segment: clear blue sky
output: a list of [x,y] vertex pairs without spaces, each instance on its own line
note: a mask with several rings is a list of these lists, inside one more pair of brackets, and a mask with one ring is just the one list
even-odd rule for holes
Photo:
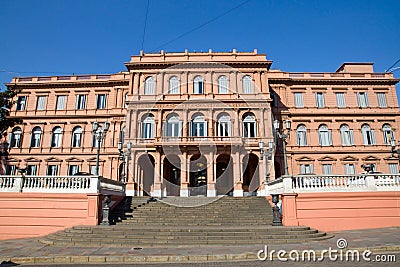
[[[375,62],[375,71],[383,72],[400,58],[400,0],[368,1],[338,0],[334,1],[304,0],[277,1],[265,0],[203,0],[149,0],[149,5],[146,30],[143,43],[143,36],[146,14],[147,0],[50,0],[46,1],[12,0],[0,0],[0,85],[9,82],[12,76],[29,76],[67,74],[110,73],[126,70],[123,63],[129,61],[130,55],[138,54],[142,47],[147,52],[163,50],[168,51],[207,51],[210,47],[215,51],[228,51],[235,48],[239,51],[252,51],[255,47],[273,61],[272,68],[287,71],[334,71],[344,62],[352,61]],[[400,77],[400,70],[394,73],[396,77]]]

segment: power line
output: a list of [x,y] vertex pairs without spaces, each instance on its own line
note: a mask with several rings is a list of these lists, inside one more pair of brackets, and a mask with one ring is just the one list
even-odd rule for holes
[[151,0],[148,0],[147,3],[146,12],[144,25],[142,39],[141,50],[143,50],[144,46],[145,35],[147,26],[147,22],[149,7],[149,1]]
[[396,69],[399,69],[394,67],[400,62],[400,59],[397,60],[397,61],[386,70],[385,71],[385,72],[389,72]]
[[181,38],[201,28],[221,18],[231,12],[246,4],[252,0],[246,0],[230,9],[203,23],[180,35],[157,47],[153,50],[157,50]]

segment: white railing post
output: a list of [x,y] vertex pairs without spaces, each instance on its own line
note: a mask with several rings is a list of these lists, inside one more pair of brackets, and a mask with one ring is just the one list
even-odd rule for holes
[[283,177],[283,193],[291,193],[293,192],[293,188],[292,177],[290,176],[287,176]]
[[376,191],[377,189],[376,183],[375,176],[371,175],[366,175],[365,180],[367,189],[371,191]]
[[23,188],[24,181],[23,177],[15,177],[14,187],[13,185],[13,187],[16,192],[22,192]]

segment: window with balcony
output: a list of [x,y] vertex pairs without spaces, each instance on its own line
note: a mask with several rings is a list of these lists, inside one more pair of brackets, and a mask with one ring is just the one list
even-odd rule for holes
[[248,75],[247,75],[243,77],[242,82],[242,89],[244,94],[249,94],[253,93],[253,83],[252,78]]
[[31,138],[31,142],[30,147],[35,148],[36,148],[40,147],[41,141],[42,130],[41,129],[39,126],[37,126],[33,128]]
[[86,105],[86,95],[81,94],[76,96],[76,110],[81,110],[85,109]]
[[148,114],[144,116],[142,120],[142,125],[141,130],[142,128],[141,137],[142,138],[146,139],[150,139],[154,138],[155,124],[155,120],[153,115],[152,114]]
[[218,93],[221,94],[227,94],[228,92],[228,78],[225,76],[223,75],[218,78]]
[[80,126],[76,126],[73,130],[72,132],[72,136],[71,145],[74,149],[75,148],[81,147],[82,139],[82,128]]
[[386,108],[387,106],[386,94],[384,93],[377,93],[378,105],[381,108]]
[[345,174],[350,175],[355,175],[356,173],[356,171],[355,164],[349,163],[351,164],[345,164]]
[[363,141],[364,145],[375,145],[376,143],[374,132],[370,127],[368,124],[364,124],[361,129],[362,134],[363,138]]
[[332,136],[331,132],[326,125],[322,124],[324,125],[320,125],[319,129],[318,127],[319,145],[322,146],[331,146],[332,144]]
[[349,126],[345,124],[340,126],[340,131],[342,143],[343,146],[349,146],[354,145],[354,135],[352,130],[350,130]]
[[106,107],[106,94],[99,94],[97,95],[96,108],[99,109],[105,109]]
[[191,126],[191,136],[199,137],[203,137],[207,136],[207,122],[203,114],[196,114],[192,117]]
[[243,115],[243,137],[248,138],[252,138],[257,137],[257,134],[256,119],[253,113],[247,113]]
[[357,93],[358,107],[362,108],[366,108],[369,107],[368,97],[367,92],[359,92]]
[[22,135],[22,131],[20,127],[15,127],[12,131],[10,137],[9,143],[11,148],[19,148],[21,147]]
[[324,94],[322,92],[318,92],[314,95],[316,95],[316,107],[319,108],[323,108],[325,107]]
[[6,167],[5,174],[8,175],[17,175],[17,170],[16,165],[6,165]]
[[389,145],[391,144],[391,140],[394,140],[394,135],[393,130],[392,130],[390,125],[388,124],[384,124],[382,128],[383,133],[384,141],[385,144]]
[[306,126],[301,124],[301,125],[298,126],[296,132],[296,141],[298,146],[307,146],[307,131]]
[[217,123],[217,133],[219,137],[226,137],[231,136],[231,123],[230,116],[227,114],[223,114],[219,115]]
[[74,175],[79,172],[79,165],[69,165],[68,174],[70,175]]
[[48,165],[47,169],[47,173],[45,173],[49,176],[57,176],[58,174],[58,165]]
[[59,95],[58,97],[57,95],[56,110],[65,110],[66,100],[67,97],[64,95]]
[[203,94],[204,92],[204,85],[203,78],[201,76],[197,76],[194,78],[193,85],[193,93],[196,94]]
[[323,164],[322,166],[322,170],[324,175],[332,175],[332,164]]
[[314,170],[313,168],[313,164],[301,164],[300,167],[300,174],[313,174]]
[[338,108],[344,108],[346,107],[345,94],[342,92],[340,92],[335,94],[336,96],[336,103]]
[[390,163],[388,164],[389,168],[389,173],[392,174],[398,174],[399,172],[399,167],[397,163]]
[[169,80],[169,89],[168,93],[171,94],[179,94],[179,80],[177,76],[172,76]]
[[37,165],[33,165],[29,164],[30,165],[27,165],[26,171],[26,175],[37,175],[37,167],[38,167]]
[[46,98],[48,97],[44,96],[38,96],[37,99],[37,103],[36,110],[41,111],[41,110],[45,110],[46,106]]
[[304,94],[300,92],[296,92],[295,94],[294,92],[294,103],[296,108],[303,108],[304,106],[303,95]]
[[147,78],[146,78],[144,86],[144,94],[147,95],[154,95],[155,93],[155,79],[153,77],[149,77]]
[[61,127],[57,126],[58,127],[54,127],[52,131],[51,143],[51,147],[53,148],[57,148],[61,147],[62,137],[62,131]]
[[[90,165],[89,168],[91,176],[92,175],[96,175],[96,165]],[[102,173],[100,171],[100,167],[99,169],[99,173]]]
[[179,118],[179,116],[175,114],[172,114],[168,116],[165,124],[164,135],[164,136],[171,137],[179,137],[181,136],[182,128],[182,123]]
[[19,96],[17,100],[16,107],[16,111],[21,111],[25,110],[26,105],[26,101],[27,97],[25,96]]

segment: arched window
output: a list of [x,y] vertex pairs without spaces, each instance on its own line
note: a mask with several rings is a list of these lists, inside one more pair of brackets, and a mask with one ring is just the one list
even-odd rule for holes
[[374,132],[370,127],[368,124],[364,124],[361,129],[363,138],[364,145],[374,145],[376,143],[375,138]]
[[322,124],[318,129],[319,141],[320,146],[328,146],[332,145],[332,137],[331,132],[326,125]]
[[248,138],[257,137],[257,130],[256,123],[256,119],[253,113],[247,113],[243,115],[243,137]]
[[77,126],[73,129],[72,134],[71,146],[75,148],[78,147],[80,147],[82,142],[82,128],[79,126]]
[[124,143],[126,131],[126,126],[124,126],[121,131],[120,134],[120,142]]
[[218,78],[218,93],[221,94],[227,94],[228,92],[228,78],[225,76],[223,75]]
[[297,127],[296,134],[297,145],[300,146],[307,146],[307,133],[306,126],[302,124]]
[[178,77],[174,76],[172,76],[169,80],[169,94],[179,94],[179,81]]
[[153,95],[155,92],[155,79],[152,77],[148,77],[147,79],[146,77],[144,88],[144,94],[147,95]]
[[62,131],[61,127],[57,126],[53,128],[52,133],[51,142],[51,146],[52,148],[56,148],[61,147],[62,137]]
[[192,117],[191,126],[191,136],[199,136],[197,137],[207,136],[207,122],[203,114],[196,114]]
[[167,118],[164,131],[164,135],[168,137],[177,137],[181,136],[182,128],[182,123],[180,120],[178,115],[174,114],[170,114]]
[[21,147],[21,143],[22,131],[20,127],[15,127],[12,131],[10,138],[10,142],[9,140],[10,146],[12,148],[19,148]]
[[146,139],[150,139],[154,138],[155,124],[155,120],[153,115],[152,114],[148,114],[142,117],[142,125],[141,130],[142,128],[141,137],[142,138]]
[[253,93],[253,85],[252,78],[249,76],[247,75],[243,77],[242,82],[242,87],[243,93],[247,94],[252,93]]
[[390,125],[388,124],[384,124],[382,128],[384,139],[384,143],[388,145],[390,145],[391,140],[394,140],[394,135]]
[[203,94],[204,92],[204,85],[203,78],[201,76],[197,76],[194,78],[193,87],[193,93],[196,94]]
[[224,113],[218,116],[217,126],[217,130],[218,136],[223,137],[231,136],[231,122],[230,117],[228,114]]
[[41,141],[41,137],[42,131],[40,127],[38,126],[37,126],[33,128],[31,138],[31,147],[40,147]]
[[353,131],[349,129],[349,126],[345,124],[344,124],[340,126],[340,131],[342,143],[343,146],[349,146],[354,144],[354,138]]
[[125,93],[124,98],[124,107],[127,108],[128,106],[127,101],[128,103],[128,93],[129,92]]

